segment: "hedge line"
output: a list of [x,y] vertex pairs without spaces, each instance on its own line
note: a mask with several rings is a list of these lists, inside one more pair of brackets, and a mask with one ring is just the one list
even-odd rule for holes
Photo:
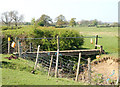
[[[78,32],[74,30],[67,29],[61,28],[63,29],[55,28],[45,28],[45,27],[43,28],[39,27],[36,29],[35,29],[32,27],[28,28],[30,27],[25,27],[27,28],[24,28],[16,30],[8,30],[10,31],[5,30],[3,31],[2,40],[2,50],[6,50],[6,51],[3,52],[6,53],[7,53],[7,38],[10,36],[11,38],[11,42],[14,41],[15,41],[15,37],[24,38],[38,38],[45,37],[43,38],[52,37],[56,37],[56,35],[59,35],[59,37],[84,37],[78,33],[80,32]],[[22,48],[25,48],[26,47],[26,49],[23,49],[25,50],[23,51],[27,50],[29,46],[29,43],[33,42],[32,43],[34,48],[35,48],[39,45],[41,45],[40,50],[50,51],[50,50],[52,51],[57,49],[57,43],[56,39],[46,40],[48,39],[43,39],[41,40],[23,40],[21,41],[25,47]],[[84,42],[84,39],[82,38],[78,38],[74,39],[60,39],[60,50],[67,50],[80,49]]]

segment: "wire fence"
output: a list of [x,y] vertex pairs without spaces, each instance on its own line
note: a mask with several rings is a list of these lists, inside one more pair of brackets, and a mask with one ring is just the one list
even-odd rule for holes
[[[57,50],[57,38],[22,38],[24,39],[20,38],[18,39],[11,39],[9,42],[7,39],[3,39],[1,43],[0,44],[2,47],[2,54],[6,54],[9,53],[9,54],[13,53],[17,53],[17,56],[20,56],[19,52],[20,53],[21,51],[21,57],[25,59],[34,61],[35,63],[36,58],[37,46],[41,44],[40,51],[56,51],[52,54],[49,53],[51,52],[43,53],[39,54],[37,63],[37,68],[40,68],[38,69],[49,73],[49,76],[55,76],[56,71],[56,67],[57,51],[54,50]],[[78,81],[88,82],[91,84],[103,85],[114,84],[117,82],[117,79],[113,80],[115,81],[112,81],[111,76],[96,72],[99,70],[93,68],[96,68],[94,63],[92,66],[91,62],[91,60],[89,64],[88,62],[88,58],[92,58],[90,56],[84,57],[81,56],[80,58],[80,62],[78,74]],[[61,78],[71,78],[74,80],[75,80],[77,75],[77,71],[79,55],[71,55],[59,54],[58,65],[58,77]],[[91,36],[91,37],[59,37],[59,39],[63,41],[60,42],[60,50],[64,49],[67,50],[73,49],[71,50],[79,49],[82,47],[80,46],[79,48],[79,44],[73,43],[72,40],[70,42],[70,39],[76,39],[75,41],[79,41],[80,39],[81,38],[96,38],[95,36]],[[9,48],[9,46],[11,46],[14,40],[15,44],[16,42],[16,46],[14,48],[12,47]],[[51,57],[53,54],[52,63],[51,61]],[[73,44],[71,48],[71,43]],[[103,37],[99,37],[97,38],[102,38]],[[65,42],[66,44],[62,43]],[[50,68],[51,66],[51,70]],[[114,73],[113,71],[112,73]],[[32,54],[29,54],[30,53]]]

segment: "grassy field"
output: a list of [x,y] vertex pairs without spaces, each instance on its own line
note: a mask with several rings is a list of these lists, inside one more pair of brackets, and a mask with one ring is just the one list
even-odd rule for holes
[[[47,27],[38,27],[38,29],[44,29],[55,30],[56,33],[56,30],[60,30],[60,32],[64,32],[61,30],[67,29],[73,31],[71,30],[75,30],[77,31],[84,36],[96,36],[94,35],[99,34],[97,35],[103,38],[99,38],[98,44],[103,46],[103,48],[107,53],[112,54],[116,54],[117,56],[118,50],[118,29],[117,27],[111,28],[106,28],[108,27],[104,28],[88,27],[75,27],[71,28],[69,27],[65,28],[61,28]],[[32,26],[25,26],[21,29],[13,30],[8,30],[2,31],[3,36],[4,35],[7,35],[7,33],[13,35],[11,36],[15,36],[19,34],[23,34],[23,35],[25,34],[29,36],[30,37],[32,37],[34,35],[33,30],[34,32],[34,27]],[[84,41],[84,45],[81,47],[86,48],[94,49],[94,43],[92,45],[90,42],[91,38],[85,38]],[[95,43],[94,39],[96,38],[93,38],[93,43],[94,41]]]
[[9,55],[2,55],[2,60],[1,59],[0,61],[2,61],[2,81],[2,85],[85,85],[85,83],[77,82],[74,81],[70,79],[63,78],[59,78],[49,77],[47,76],[47,72],[38,70],[37,69],[36,74],[32,74],[31,72],[33,68],[34,64],[34,62],[26,60],[20,58],[15,60],[15,59],[10,60],[3,58],[6,57],[11,56]]
[[[3,65],[2,66],[2,84],[5,85],[83,85],[83,83],[75,82],[72,80],[67,79],[63,78],[57,78],[59,79],[52,77],[48,77],[46,72],[37,71],[37,73],[36,74],[32,74],[30,73],[33,68],[34,63],[32,61],[28,61],[20,58],[19,60],[9,60],[2,58],[1,62],[2,61],[4,61],[8,63]],[[117,27],[113,28],[104,28],[86,27],[77,27],[69,28],[71,27],[64,28],[42,27],[38,27],[41,29],[48,29],[53,30],[60,29],[62,32],[62,29],[75,30],[84,36],[95,36],[97,34],[103,38],[99,38],[98,44],[103,46],[103,49],[109,54],[105,55],[107,54],[102,55],[102,57],[105,56],[112,56],[117,58],[118,54],[118,29]],[[33,30],[34,32],[34,27],[32,26],[25,26],[21,29],[13,30],[6,30],[1,32],[5,35],[8,33],[12,35],[13,36],[15,36],[19,34],[26,34],[32,37],[33,34],[34,36]],[[87,48],[94,49],[94,44],[91,44],[90,41],[91,38],[85,38],[84,41],[83,48]],[[10,55],[2,55],[2,57],[5,57]],[[95,40],[94,39],[93,37],[93,43]]]
[[[75,27],[73,28],[69,28],[71,29],[75,29],[76,30],[81,34],[85,36],[95,36],[96,34],[100,37],[101,37],[103,38],[99,38],[98,44],[103,46],[103,48],[105,51],[105,52],[109,53],[109,55],[117,57],[118,55],[118,28],[117,27],[111,28],[102,28],[88,27]],[[90,49],[94,48],[94,44],[91,44],[90,41],[91,38],[85,38],[84,44],[83,47],[86,48],[92,48]],[[95,42],[94,38],[93,37],[93,42]]]

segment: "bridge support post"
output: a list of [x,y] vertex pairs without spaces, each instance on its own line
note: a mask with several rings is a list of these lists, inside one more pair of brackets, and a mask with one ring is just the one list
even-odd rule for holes
[[90,64],[91,60],[92,59],[88,58],[88,81],[90,85],[91,81],[91,62]]

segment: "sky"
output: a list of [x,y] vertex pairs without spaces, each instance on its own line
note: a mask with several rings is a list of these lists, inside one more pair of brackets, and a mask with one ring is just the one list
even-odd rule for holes
[[101,21],[104,22],[117,22],[118,20],[118,4],[119,0],[1,0],[0,3],[0,17],[3,12],[15,10],[19,12],[19,14],[23,14],[24,16],[24,21],[30,22],[32,18],[38,19],[42,14],[45,14],[51,17],[53,20],[54,21],[56,17],[60,15],[60,14],[64,15],[67,20],[70,20],[72,18],[76,18],[76,21],[87,20],[92,20],[96,19]]

